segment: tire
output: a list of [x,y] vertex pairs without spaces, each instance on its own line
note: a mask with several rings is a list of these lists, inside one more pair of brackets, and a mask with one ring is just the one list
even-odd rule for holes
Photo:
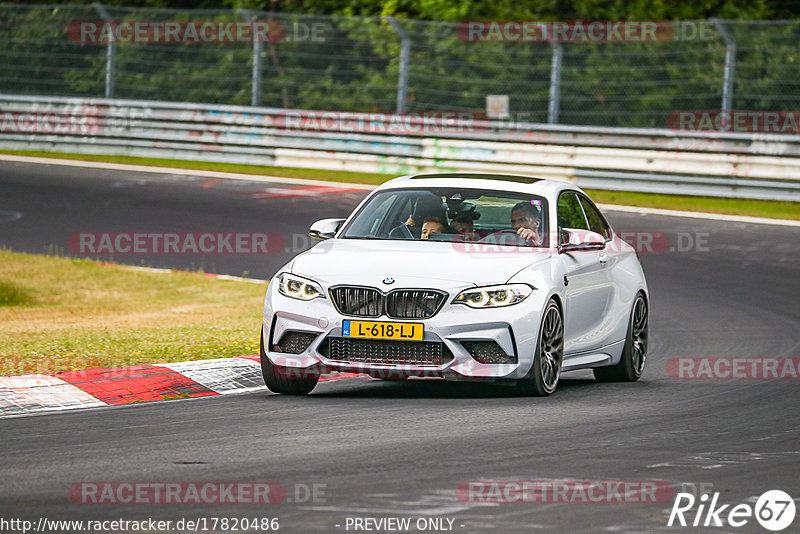
[[640,292],[634,300],[630,315],[626,338],[621,359],[617,365],[593,368],[593,373],[596,380],[602,382],[633,382],[639,379],[643,373],[646,361],[648,338],[648,304],[644,295]]
[[312,391],[316,385],[319,379],[319,374],[305,369],[301,369],[289,368],[274,364],[267,356],[264,347],[263,332],[262,332],[260,344],[260,351],[262,375],[266,386],[271,391],[275,393],[289,395],[306,395]]
[[543,397],[552,394],[557,387],[563,362],[564,340],[564,325],[562,312],[556,302],[551,299],[548,303],[542,316],[533,364],[526,377],[517,382],[517,391],[524,396],[536,396]]

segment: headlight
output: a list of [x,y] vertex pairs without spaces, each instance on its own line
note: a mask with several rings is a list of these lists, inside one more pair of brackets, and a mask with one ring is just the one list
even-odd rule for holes
[[321,288],[316,282],[294,275],[287,273],[281,273],[278,277],[278,290],[282,295],[299,300],[308,301],[318,298],[325,298]]
[[469,289],[461,292],[453,302],[466,305],[473,308],[488,308],[501,307],[513,305],[522,301],[532,293],[533,289],[529,286],[525,284],[508,284]]

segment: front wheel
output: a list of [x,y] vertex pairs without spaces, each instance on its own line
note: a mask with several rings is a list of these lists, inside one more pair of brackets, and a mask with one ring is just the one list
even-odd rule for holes
[[526,377],[517,383],[517,388],[520,393],[527,396],[547,396],[554,392],[559,380],[563,358],[564,340],[563,319],[561,311],[554,300],[550,300],[545,309],[542,320],[533,364]]
[[632,382],[638,380],[643,373],[645,365],[648,341],[648,307],[647,302],[643,294],[639,293],[634,301],[630,317],[623,353],[619,363],[613,366],[593,368],[593,373],[597,381],[606,382]]
[[262,374],[265,383],[268,389],[275,393],[290,395],[305,395],[311,392],[316,385],[319,379],[319,374],[315,372],[304,369],[298,369],[286,367],[274,364],[267,356],[264,345],[263,332],[262,332],[260,344],[260,351]]

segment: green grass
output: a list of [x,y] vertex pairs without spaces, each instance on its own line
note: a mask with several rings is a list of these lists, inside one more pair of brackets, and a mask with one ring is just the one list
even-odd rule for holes
[[7,281],[0,279],[0,306],[4,306],[8,307],[24,305],[33,302],[33,298],[29,289]]
[[[760,217],[800,220],[800,202],[789,202],[656,194],[597,190],[587,190],[597,203],[617,204],[634,206]],[[228,172],[320,180],[378,185],[396,176],[395,175],[278,167],[193,161],[122,156],[110,156],[56,153],[41,151],[4,151],[0,150],[0,154],[6,154],[140,165]]]
[[0,300],[6,295],[13,304],[0,305],[0,375],[47,373],[78,369],[170,362],[257,354],[265,285],[215,279],[191,273],[165,274],[136,271],[92,261],[15,253],[0,249]]
[[733,199],[725,198],[656,194],[586,189],[587,193],[598,203],[613,204],[690,211],[759,217],[782,219],[800,220],[800,202]]

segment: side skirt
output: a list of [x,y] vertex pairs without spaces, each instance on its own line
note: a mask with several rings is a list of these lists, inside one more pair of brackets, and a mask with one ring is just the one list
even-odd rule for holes
[[566,355],[562,367],[562,371],[566,371],[612,365],[620,360],[625,341],[624,339],[619,341],[591,351]]

